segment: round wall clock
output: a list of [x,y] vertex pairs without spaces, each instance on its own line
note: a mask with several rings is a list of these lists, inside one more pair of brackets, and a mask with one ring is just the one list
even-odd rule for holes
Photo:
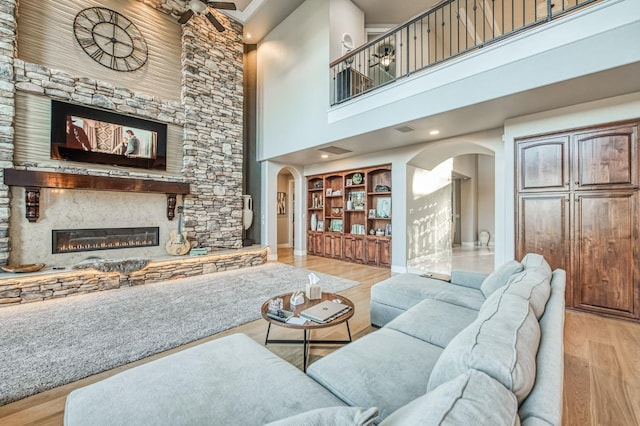
[[137,27],[127,18],[118,12],[102,7],[92,7],[81,10],[76,16],[74,22],[74,34],[82,49],[94,60],[104,66],[117,71],[133,71],[139,69],[146,63],[148,56],[148,48],[143,36]]

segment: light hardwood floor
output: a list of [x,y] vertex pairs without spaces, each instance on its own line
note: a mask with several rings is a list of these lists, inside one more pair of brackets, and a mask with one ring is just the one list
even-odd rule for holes
[[[640,324],[571,311],[567,311],[565,326],[565,354],[564,425],[601,425],[630,426],[640,424]],[[262,344],[266,333],[266,323],[261,319],[225,332],[64,386],[0,407],[0,425],[6,426],[21,425],[61,425],[65,400],[68,393],[75,389],[105,378],[116,373],[177,351],[236,332],[243,332]],[[374,330],[369,323],[369,294],[371,285],[391,276],[388,269],[359,265],[312,256],[294,257],[291,250],[279,250],[279,261],[287,264],[358,281],[362,284],[341,293],[355,302],[355,314],[350,323],[354,338],[360,337]],[[298,367],[302,367],[302,348],[298,345],[269,345],[270,349]],[[331,352],[336,346],[312,346],[310,363]],[[344,338],[345,330],[339,326],[319,332],[315,337]],[[299,338],[294,331],[272,326],[272,338]]]

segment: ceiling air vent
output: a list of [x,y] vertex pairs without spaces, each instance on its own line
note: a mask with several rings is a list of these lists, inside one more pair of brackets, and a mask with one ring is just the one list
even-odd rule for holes
[[411,132],[415,130],[416,129],[408,125],[404,125],[399,127],[397,127],[393,129],[402,133],[406,133]]
[[339,155],[352,152],[351,150],[346,149],[334,146],[327,146],[329,147],[319,148],[320,152],[321,151],[332,154]]

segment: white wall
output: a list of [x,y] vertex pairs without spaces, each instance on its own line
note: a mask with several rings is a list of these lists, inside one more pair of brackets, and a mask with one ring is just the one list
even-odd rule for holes
[[330,62],[342,56],[342,45],[341,41],[344,33],[350,34],[353,40],[353,48],[357,47],[365,43],[364,18],[364,13],[354,4],[349,0],[330,0]]
[[[477,196],[477,232],[485,230],[490,233],[490,245],[494,245],[495,223],[495,159],[493,156],[479,155],[477,157],[477,188],[476,192]],[[473,241],[479,241],[476,233]]]
[[307,0],[266,37],[258,46],[257,60],[258,76],[258,160],[268,158],[279,152],[296,150],[301,147],[318,145],[327,139],[327,129],[326,112],[329,104],[330,86],[329,68],[330,50],[329,3],[324,0]]

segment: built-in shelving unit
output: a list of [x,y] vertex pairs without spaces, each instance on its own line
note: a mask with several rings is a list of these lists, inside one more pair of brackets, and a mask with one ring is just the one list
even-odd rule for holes
[[391,165],[382,165],[373,167],[311,176],[307,177],[307,253],[354,262],[389,267],[391,262]]

